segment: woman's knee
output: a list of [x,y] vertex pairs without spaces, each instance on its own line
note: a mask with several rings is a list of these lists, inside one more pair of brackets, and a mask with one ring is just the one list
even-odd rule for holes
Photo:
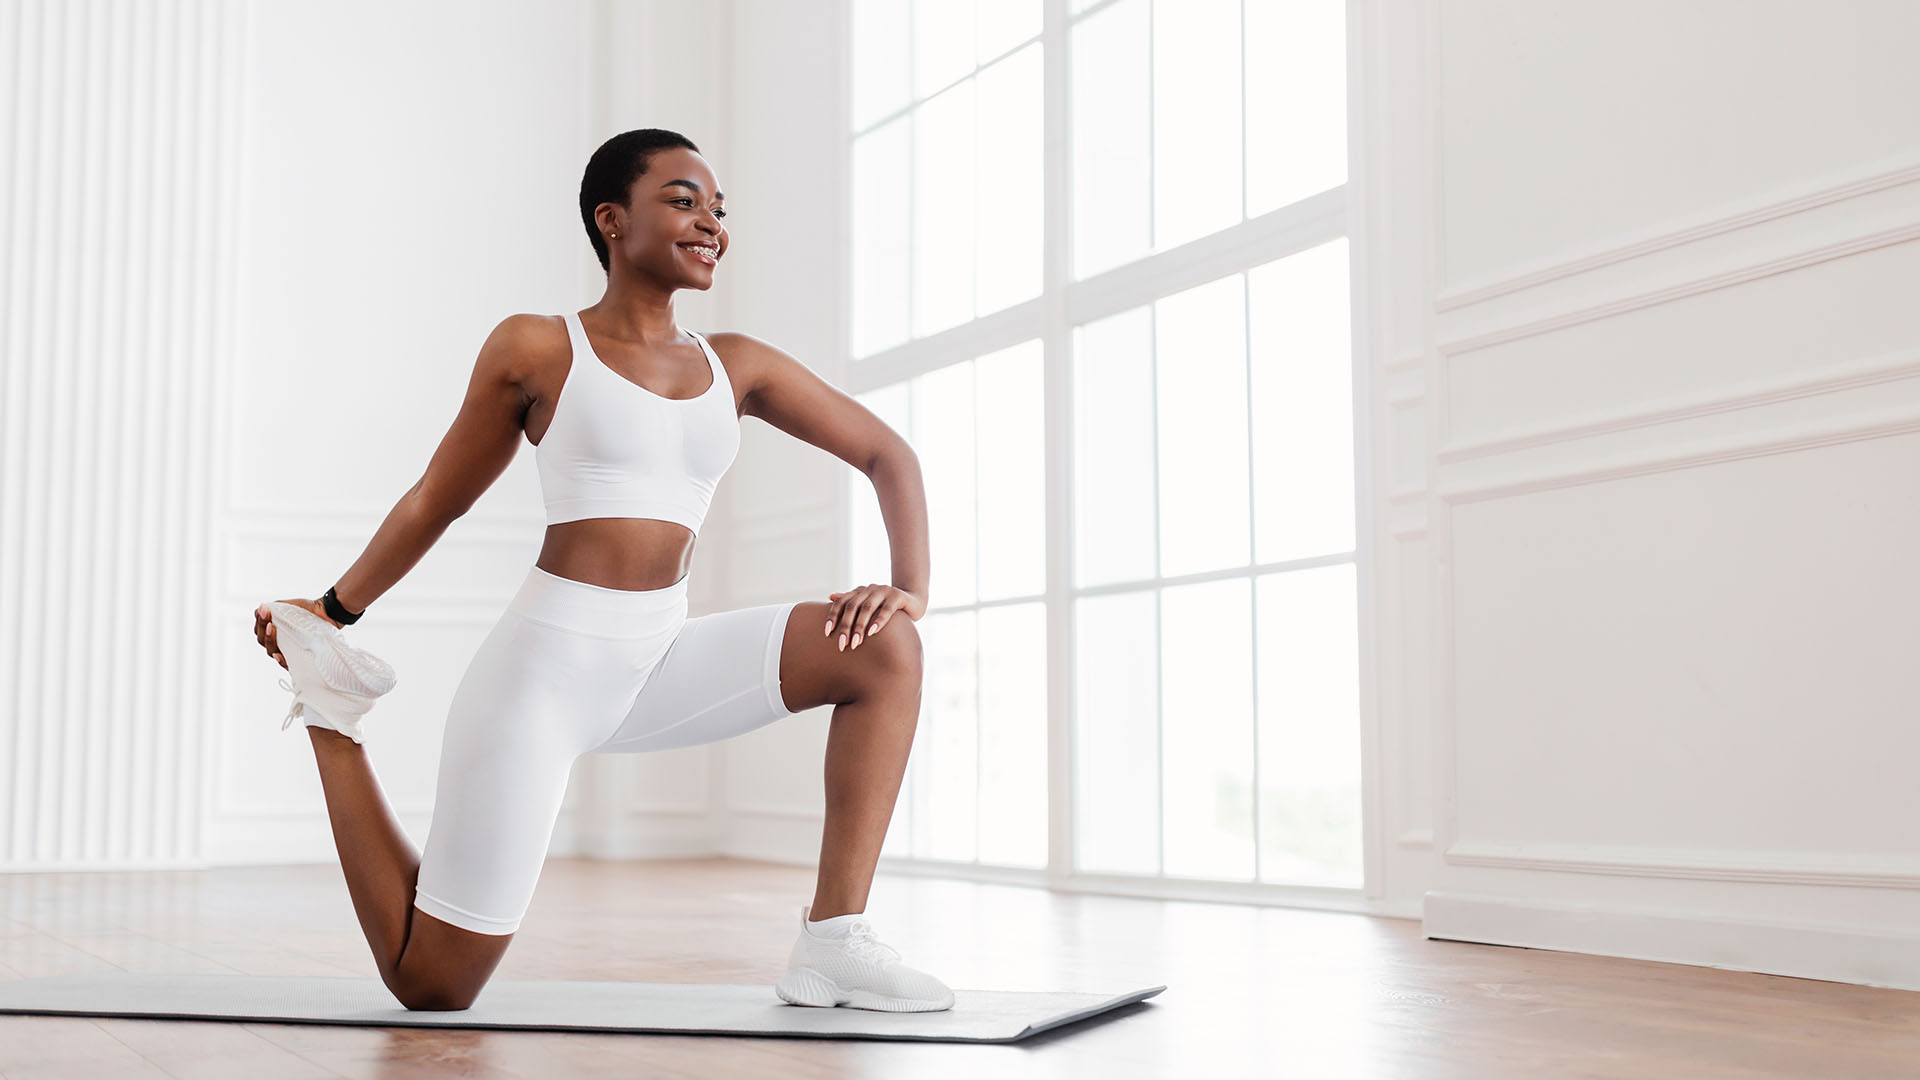
[[457,1011],[469,1009],[478,995],[478,990],[469,991],[448,987],[395,990],[395,996],[404,1008],[410,1011]]
[[439,965],[436,970],[398,972],[386,980],[388,988],[398,1002],[409,1011],[459,1011],[471,1007],[491,975],[492,965],[483,966],[470,962]]
[[504,955],[513,935],[482,934],[449,924],[415,908],[406,946],[395,969],[384,981],[403,1007],[412,1011],[458,1011],[471,1007]]
[[914,620],[896,611],[881,629],[870,637],[863,637],[860,650],[875,649],[874,662],[888,672],[918,680],[922,671],[922,641]]

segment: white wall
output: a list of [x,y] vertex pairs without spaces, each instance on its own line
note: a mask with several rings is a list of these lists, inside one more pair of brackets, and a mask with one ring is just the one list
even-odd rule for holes
[[[248,4],[246,120],[234,148],[244,180],[237,215],[241,272],[232,299],[236,341],[224,406],[216,412],[225,445],[215,532],[222,572],[208,601],[222,632],[213,637],[215,673],[204,721],[213,732],[202,857],[210,863],[330,860],[335,854],[311,752],[276,722],[287,706],[279,671],[252,642],[250,609],[263,599],[318,596],[358,557],[392,505],[416,481],[458,410],[481,342],[511,312],[557,312],[578,299],[585,239],[575,203],[587,150],[585,56],[589,11],[583,4],[525,5],[502,1],[460,6],[372,4]],[[396,664],[400,684],[369,719],[381,729],[368,753],[414,843],[425,841],[444,715],[467,662],[539,550],[543,519],[531,453],[524,450],[498,483],[348,635]]]
[[[735,0],[732,17],[728,158],[719,168],[729,199],[728,329],[754,334],[790,353],[828,381],[844,387],[847,253],[844,248],[847,174],[843,3],[790,4],[774,0]],[[743,422],[743,448],[723,487],[730,531],[724,556],[725,606],[736,607],[787,600],[818,601],[852,583],[841,580],[841,522],[845,485],[870,481],[836,458],[755,419]],[[718,850],[728,854],[810,865],[818,857],[824,806],[822,763],[832,708],[820,708],[722,744],[725,762]]]
[[[1398,15],[1397,33],[1418,44],[1430,111],[1406,114],[1394,138],[1425,166],[1426,206],[1408,202],[1433,257],[1419,301],[1394,308],[1399,341],[1417,341],[1418,366],[1400,380],[1425,395],[1397,409],[1405,485],[1423,486],[1429,536],[1401,548],[1405,710],[1432,723],[1435,865],[1423,915],[1429,936],[1571,949],[1920,988],[1920,786],[1916,786],[1920,579],[1911,570],[1920,530],[1920,310],[1911,301],[1920,252],[1920,76],[1905,47],[1920,34],[1920,8],[1897,2],[1535,3],[1441,0]],[[1430,626],[1431,684],[1420,687],[1419,631]]]

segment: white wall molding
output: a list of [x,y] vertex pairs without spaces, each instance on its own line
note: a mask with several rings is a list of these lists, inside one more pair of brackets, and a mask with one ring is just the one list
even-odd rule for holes
[[1450,365],[1452,357],[1687,298],[1857,254],[1920,239],[1920,223],[1907,223],[1813,246],[1658,288],[1542,315],[1535,313],[1520,321],[1490,328],[1474,328],[1442,338],[1438,344],[1443,370]]
[[[393,504],[352,508],[309,504],[301,507],[257,505],[229,507],[223,532],[236,537],[277,539],[296,534],[301,540],[364,543],[369,537],[369,528],[379,526],[393,509]],[[453,520],[440,543],[457,543],[499,545],[535,544],[546,528],[545,516],[534,512],[485,515],[471,514]]]
[[1428,892],[1424,906],[1424,932],[1430,938],[1559,950],[1920,991],[1920,937],[1872,927],[1767,921],[1695,911],[1651,910],[1612,904],[1572,904],[1445,891]]
[[671,803],[664,802],[642,803],[628,803],[623,808],[623,812],[628,818],[643,819],[658,817],[674,817],[695,816],[704,818],[711,813],[711,809],[704,799],[697,802]]
[[[1426,502],[1428,493],[1425,488],[1402,488],[1387,496],[1384,519],[1387,523],[1389,536],[1396,540],[1406,540],[1424,535],[1428,528]],[[1397,617],[1391,626],[1383,625],[1380,631],[1384,635],[1399,624]]]
[[1754,457],[1793,452],[1920,431],[1920,414],[1907,405],[1891,409],[1873,410],[1835,423],[1824,419],[1784,426],[1759,433],[1681,443],[1655,445],[1650,449],[1615,455],[1606,464],[1585,464],[1573,469],[1510,470],[1506,475],[1470,482],[1442,483],[1436,491],[1441,502],[1454,505],[1540,493],[1558,489],[1724,463]]
[[[198,871],[208,868],[206,861],[194,859],[111,860],[90,860],[84,868],[89,873],[104,872]],[[69,861],[10,861],[0,867],[0,876],[13,874],[70,873],[75,872],[75,866]]]
[[[194,868],[221,866],[282,865],[322,863],[337,863],[338,857],[330,821],[323,805],[316,813],[276,815],[257,817],[236,816],[207,821],[205,829],[205,852]],[[410,810],[395,812],[403,832],[416,847],[424,841],[431,823],[429,813]]]
[[1553,444],[1722,413],[1744,410],[1920,376],[1920,350],[1908,349],[1881,356],[1850,360],[1810,372],[1797,372],[1787,377],[1755,380],[1711,394],[1681,395],[1632,409],[1592,412],[1573,419],[1441,446],[1434,457],[1439,464],[1450,464],[1482,457],[1514,453]]
[[1385,362],[1383,369],[1388,375],[1399,375],[1423,370],[1426,355],[1424,351],[1411,351],[1391,358]]
[[824,821],[824,810],[817,807],[746,803],[734,801],[727,808],[729,813],[740,815],[748,815],[769,818],[803,820],[819,823]]
[[[227,802],[225,790],[217,791],[207,814],[207,820],[225,822],[230,821],[253,822],[315,820],[329,821],[329,813],[324,803],[317,805],[308,801],[293,803],[249,803],[235,804]],[[433,803],[431,799],[400,802],[389,801],[389,805],[398,817],[425,817],[431,814]]]
[[[817,811],[810,814],[791,812],[791,808],[751,809],[729,804],[726,809],[716,854],[796,866],[816,865],[821,835],[822,813]],[[881,861],[884,870],[885,857]]]
[[1689,224],[1658,226],[1626,242],[1597,245],[1578,255],[1550,258],[1511,276],[1444,289],[1435,299],[1434,310],[1441,312],[1457,310],[1621,262],[1675,248],[1920,181],[1920,162],[1903,162],[1868,175],[1834,179],[1798,194],[1779,193],[1719,208]]
[[1893,855],[1863,855],[1835,852],[1749,852],[1689,851],[1651,847],[1612,847],[1592,845],[1502,845],[1486,843],[1457,843],[1445,850],[1444,859],[1453,865],[1592,874],[1852,888],[1920,889],[1920,857]]

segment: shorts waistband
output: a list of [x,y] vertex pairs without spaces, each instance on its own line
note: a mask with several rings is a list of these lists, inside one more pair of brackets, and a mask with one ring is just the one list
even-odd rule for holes
[[621,637],[643,637],[659,632],[659,616],[679,612],[683,616],[687,606],[690,575],[667,587],[650,590],[619,590],[561,577],[534,565],[509,605],[509,610],[538,620],[588,634]]

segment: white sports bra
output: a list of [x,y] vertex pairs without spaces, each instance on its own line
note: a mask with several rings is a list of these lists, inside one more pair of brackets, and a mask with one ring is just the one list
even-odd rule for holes
[[548,525],[587,518],[642,518],[677,522],[698,535],[717,484],[737,454],[741,436],[731,386],[722,364],[703,335],[689,331],[707,358],[713,376],[711,386],[696,398],[664,398],[620,375],[596,356],[576,312],[565,315],[573,356],[548,428],[534,449]]

